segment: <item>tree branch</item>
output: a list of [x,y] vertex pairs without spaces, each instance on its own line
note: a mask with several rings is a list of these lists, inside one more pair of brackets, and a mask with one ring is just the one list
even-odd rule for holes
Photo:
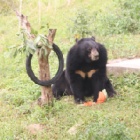
[[35,37],[35,35],[31,33],[31,26],[28,20],[28,18],[29,17],[25,16],[19,12],[17,11],[15,11],[17,16],[19,19],[20,24],[22,29],[26,31],[27,36],[32,39],[36,38]]
[[54,38],[56,33],[56,29],[49,29],[49,33],[47,37],[49,44],[52,45],[53,43]]

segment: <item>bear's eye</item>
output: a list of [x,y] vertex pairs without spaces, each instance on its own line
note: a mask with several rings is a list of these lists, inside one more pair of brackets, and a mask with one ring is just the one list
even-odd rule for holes
[[91,52],[92,48],[87,48],[87,52]]
[[97,44],[95,47],[98,51],[99,49],[98,45]]

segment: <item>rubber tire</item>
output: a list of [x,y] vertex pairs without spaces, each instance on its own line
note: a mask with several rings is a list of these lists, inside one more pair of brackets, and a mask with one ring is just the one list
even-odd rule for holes
[[59,62],[59,67],[55,76],[51,79],[46,81],[42,81],[37,78],[34,73],[31,66],[31,60],[33,55],[31,54],[30,53],[28,57],[27,55],[26,62],[26,70],[28,75],[32,81],[36,84],[43,86],[51,86],[49,85],[53,84],[59,79],[63,72],[64,64],[63,54],[62,53],[58,46],[55,44],[52,45],[53,49],[53,50],[56,54],[58,58]]

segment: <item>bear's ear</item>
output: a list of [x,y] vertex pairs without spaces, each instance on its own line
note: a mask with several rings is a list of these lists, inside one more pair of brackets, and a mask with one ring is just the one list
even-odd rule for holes
[[75,40],[76,43],[79,41],[77,37]]
[[90,38],[94,41],[95,41],[95,37],[93,36]]

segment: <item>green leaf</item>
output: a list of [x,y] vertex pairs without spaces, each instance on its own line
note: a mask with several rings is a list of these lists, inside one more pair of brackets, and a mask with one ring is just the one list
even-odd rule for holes
[[31,34],[37,35],[38,33],[38,31],[37,31],[32,28],[31,29]]
[[48,48],[52,49],[53,48],[52,45],[48,44]]
[[39,44],[37,43],[41,40],[41,36],[37,36],[35,40],[34,41],[35,44]]
[[16,57],[17,55],[17,48],[13,53],[13,57]]
[[27,47],[28,47],[33,50],[36,50],[34,42],[30,40],[26,40],[26,43]]
[[32,54],[36,53],[35,52],[33,49],[29,48],[28,47],[28,52]]

